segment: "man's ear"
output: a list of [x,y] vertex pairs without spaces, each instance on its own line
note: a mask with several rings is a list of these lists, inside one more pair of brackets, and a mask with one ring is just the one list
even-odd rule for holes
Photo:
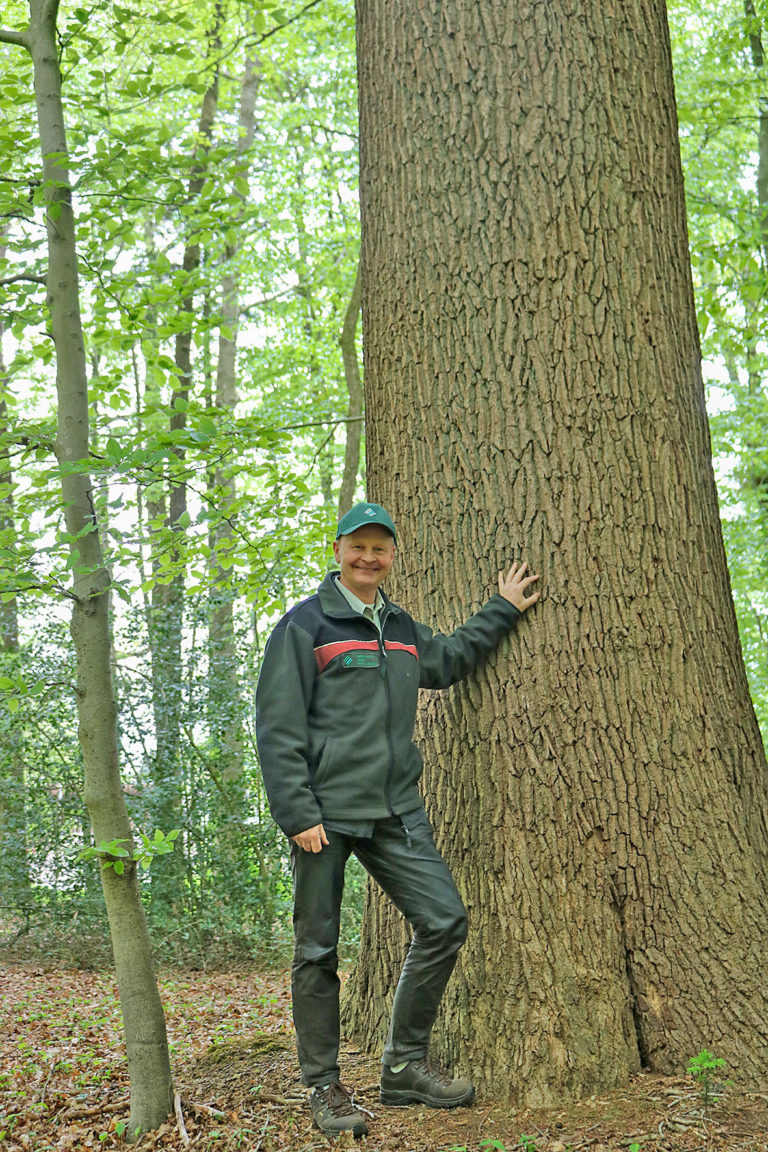
[[335,559],[338,563],[340,559],[339,548],[339,543],[338,539],[333,541],[333,550]]

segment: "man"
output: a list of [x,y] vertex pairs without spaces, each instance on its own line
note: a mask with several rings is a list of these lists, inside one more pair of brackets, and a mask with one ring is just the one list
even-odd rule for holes
[[390,1029],[382,1060],[381,1101],[393,1106],[419,1102],[435,1107],[454,1107],[472,1102],[475,1087],[466,1079],[451,1079],[428,1061],[429,1037],[445,987],[466,934],[466,913],[447,866],[435,847],[417,784],[423,767],[412,737],[419,688],[445,688],[470,673],[540,597],[526,590],[539,577],[527,574],[525,562],[499,574],[499,593],[450,636],[436,635],[390,601],[379,589],[395,562],[396,532],[390,515],[378,504],[362,503],[340,519],[333,552],[341,570],[326,577],[316,594],[293,608],[279,623],[268,641],[257,689],[257,742],[272,816],[290,839],[295,889],[292,997],[302,1081],[313,1089],[310,1103],[314,1122],[328,1136],[351,1130],[356,1137],[367,1133],[366,1121],[341,1083],[338,1063],[339,1027],[338,934],[345,864],[353,852],[412,925],[413,938],[394,999]]

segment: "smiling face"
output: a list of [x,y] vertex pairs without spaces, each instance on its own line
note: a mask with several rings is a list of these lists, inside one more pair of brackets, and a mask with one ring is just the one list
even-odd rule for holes
[[374,604],[378,587],[386,578],[392,567],[395,554],[395,547],[392,535],[380,525],[373,524],[361,527],[349,534],[340,536],[334,543],[334,555],[341,568],[340,582],[366,604]]

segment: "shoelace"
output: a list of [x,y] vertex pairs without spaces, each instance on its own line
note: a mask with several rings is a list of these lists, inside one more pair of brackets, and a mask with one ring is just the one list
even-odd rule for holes
[[426,1073],[438,1081],[443,1086],[448,1087],[453,1083],[453,1079],[444,1068],[434,1062],[429,1058],[417,1062],[417,1067],[424,1070]]
[[350,1115],[357,1111],[353,1101],[353,1095],[340,1083],[334,1083],[324,1090],[318,1090],[318,1095],[334,1116],[339,1118]]

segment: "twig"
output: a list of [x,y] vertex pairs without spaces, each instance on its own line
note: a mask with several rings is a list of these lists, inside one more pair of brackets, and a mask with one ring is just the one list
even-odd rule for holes
[[376,1082],[355,1090],[355,1096],[363,1096],[380,1092],[380,1084]]
[[486,1122],[491,1114],[494,1110],[496,1106],[495,1102],[485,1115],[477,1126],[477,1131],[478,1135],[484,1130]]
[[82,1109],[66,1109],[63,1114],[69,1118],[75,1119],[79,1119],[97,1115],[109,1111],[115,1111],[130,1107],[130,1098],[125,1099],[106,1103]]
[[258,1100],[290,1107],[296,1104],[300,1104],[304,1103],[304,1097],[287,1097],[264,1091],[259,1088],[256,1094]]
[[282,24],[277,25],[259,37],[255,42],[256,47],[268,38],[278,33],[299,19],[308,11],[316,6],[322,0],[310,0],[298,13],[286,21]]
[[194,1111],[214,1118],[220,1120],[226,1120],[226,1114],[219,1110],[206,1105],[196,1103],[192,1101],[187,1101],[187,1107],[192,1109]]
[[184,1122],[181,1105],[181,1098],[179,1093],[174,1094],[174,1108],[179,1132],[182,1142],[186,1148],[190,1146],[190,1139],[187,1133]]
[[41,1106],[44,1101],[46,1093],[56,1062],[56,1058],[54,1055],[51,1059],[49,1072],[42,1090],[40,1098],[40,1102]]
[[364,420],[365,416],[355,416],[351,417],[342,417],[338,418],[314,421],[281,427],[275,430],[280,432],[298,430],[307,428],[358,422]]
[[270,1122],[270,1116],[268,1115],[265,1120],[260,1133],[259,1139],[254,1148],[253,1152],[258,1152],[261,1147],[266,1130]]

